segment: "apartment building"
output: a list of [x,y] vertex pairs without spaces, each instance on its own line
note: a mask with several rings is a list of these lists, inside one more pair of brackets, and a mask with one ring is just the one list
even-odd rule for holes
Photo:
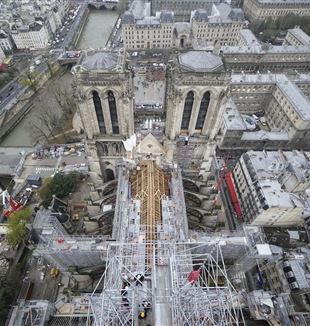
[[188,47],[192,45],[198,49],[204,46],[208,46],[212,48],[216,46],[229,45],[237,45],[239,40],[239,31],[246,26],[246,22],[242,10],[238,8],[232,8],[226,4],[213,5],[212,11],[200,10],[196,10],[192,12],[191,18],[190,22],[175,22],[174,12],[168,11],[157,12],[155,16],[136,19],[131,12],[125,12],[123,19],[123,28],[122,32],[125,48],[129,49],[154,48],[169,48],[173,47],[180,48]]
[[46,26],[43,21],[37,21],[29,25],[25,25],[18,27],[12,25],[11,33],[12,37],[17,49],[42,49],[47,47],[49,39],[49,34]]
[[[231,78],[230,91],[230,96],[228,100],[224,105],[223,114],[221,125],[218,135],[219,144],[220,148],[232,148],[249,149],[253,148],[260,149],[266,148],[271,149],[282,148],[293,149],[297,147],[309,150],[310,146],[308,140],[310,136],[310,104],[308,94],[310,90],[308,80],[300,78],[295,81],[291,81],[284,75],[262,74],[259,73],[255,74],[233,74]],[[263,123],[259,120],[257,116],[263,116]]]
[[232,45],[237,45],[239,37],[240,30],[245,27],[246,23],[244,17],[243,11],[239,8],[232,8],[226,4],[222,3],[213,7],[210,14],[204,10],[195,10],[192,14],[191,22],[192,34],[195,39],[204,41],[213,46]]
[[219,4],[221,0],[190,0],[186,1],[180,0],[151,0],[151,9],[152,15],[155,15],[157,11],[166,10],[173,11],[176,17],[176,20],[181,21],[189,21],[191,16],[191,11],[198,9],[211,10],[213,4]]
[[309,152],[287,151],[249,151],[241,156],[233,171],[233,178],[241,205],[244,221],[250,224],[268,226],[295,226],[303,223],[305,217],[310,214],[308,201],[304,199],[299,190],[308,189],[309,183]]
[[310,71],[310,46],[300,45],[301,46],[287,45],[283,45],[277,46],[269,44],[259,44],[256,42],[250,45],[228,46],[221,47],[220,52],[227,67],[228,68],[237,72],[245,71],[245,73],[258,72],[256,71],[265,72],[272,71],[282,73],[288,70],[295,70],[303,72]]
[[4,59],[5,59],[5,55],[1,47],[0,48],[0,63],[1,65]]
[[9,35],[4,31],[2,30],[0,30],[0,47],[4,52],[8,52],[12,51],[13,45]]
[[268,19],[276,19],[291,14],[302,16],[310,16],[310,2],[307,0],[248,0],[244,0],[243,5],[243,9],[246,16],[251,22],[257,22],[264,21]]
[[301,28],[297,27],[288,30],[287,34],[283,43],[283,45],[305,46],[310,46],[310,36],[304,32]]
[[238,43],[241,46],[260,46],[260,43],[254,34],[250,29],[242,29],[241,31],[240,29]]
[[278,294],[285,293],[290,295],[292,302],[299,309],[294,309],[301,311],[309,311],[310,307],[310,297],[309,293],[310,287],[310,278],[308,277],[310,270],[309,252],[306,248],[302,248],[300,253],[291,252],[293,253],[285,253],[284,257],[276,261],[269,261],[261,265],[262,269],[270,287],[271,291]]
[[128,49],[142,49],[165,48],[171,48],[173,45],[173,38],[174,24],[173,20],[174,14],[168,11],[162,11],[164,12],[157,13],[157,15],[153,17],[144,17],[144,18],[135,20],[134,15],[128,12],[124,14],[123,21],[122,20],[123,25],[122,32],[124,43],[124,47]]

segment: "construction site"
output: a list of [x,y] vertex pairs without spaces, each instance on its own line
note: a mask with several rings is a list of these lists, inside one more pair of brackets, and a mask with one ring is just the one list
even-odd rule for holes
[[[51,214],[47,211],[38,211],[34,227],[41,236],[34,256],[41,257],[51,266],[55,266],[60,271],[58,295],[54,302],[21,300],[15,310],[16,318],[21,318],[26,321],[24,325],[106,325],[246,325],[243,313],[245,299],[229,279],[226,262],[231,264],[243,255],[248,256],[249,249],[248,242],[244,234],[206,236],[205,232],[189,231],[181,172],[177,165],[162,162],[157,164],[152,160],[141,160],[136,163],[123,163],[118,166],[118,178],[113,226],[111,235],[78,235],[71,232],[72,226],[66,218],[60,214]],[[89,282],[91,272],[86,276],[83,272],[98,269],[102,271],[95,281]],[[74,281],[80,285],[87,284],[82,291],[74,293],[68,290]]]

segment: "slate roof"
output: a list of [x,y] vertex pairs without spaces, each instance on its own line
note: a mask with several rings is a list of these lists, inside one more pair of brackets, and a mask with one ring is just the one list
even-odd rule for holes
[[220,70],[223,68],[223,63],[219,56],[209,53],[205,51],[189,51],[189,52],[179,55],[179,63],[185,68],[192,71],[205,72],[210,72]]

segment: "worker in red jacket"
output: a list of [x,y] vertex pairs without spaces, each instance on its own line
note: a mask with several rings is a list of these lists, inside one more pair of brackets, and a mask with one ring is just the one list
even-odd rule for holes
[[198,268],[194,268],[188,276],[188,280],[190,284],[193,284],[197,282],[199,278],[200,274],[201,267],[200,269],[200,267]]

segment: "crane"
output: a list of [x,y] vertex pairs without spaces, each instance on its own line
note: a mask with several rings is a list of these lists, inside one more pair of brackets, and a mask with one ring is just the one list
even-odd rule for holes
[[219,177],[219,179],[217,183],[218,190],[220,186],[223,181],[224,181],[227,187],[231,204],[237,217],[242,220],[242,211],[240,203],[236,192],[234,183],[233,181],[232,172],[229,171],[227,165],[227,160],[225,157],[224,161],[224,165],[220,172]]
[[10,214],[16,211],[17,211],[23,207],[23,204],[13,199],[10,195],[6,189],[2,194],[2,203],[4,208],[3,212],[3,216],[7,218],[11,215]]

